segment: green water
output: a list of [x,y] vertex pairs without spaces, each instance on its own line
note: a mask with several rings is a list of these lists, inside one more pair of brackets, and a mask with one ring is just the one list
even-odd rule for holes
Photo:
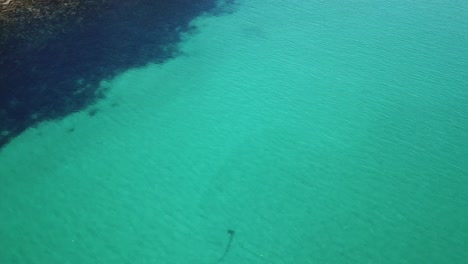
[[[60,121],[45,123],[22,134],[0,152],[0,263],[305,263],[466,263],[468,256],[468,162],[468,1],[271,1],[247,0],[241,1],[235,14],[218,17],[203,17],[193,23],[200,27],[196,34],[185,37],[181,45],[184,55],[164,64],[131,70],[113,80],[101,83],[109,89],[108,97],[96,105],[101,110],[91,119],[84,110]],[[230,239],[227,229],[236,231],[227,253],[219,262]]]

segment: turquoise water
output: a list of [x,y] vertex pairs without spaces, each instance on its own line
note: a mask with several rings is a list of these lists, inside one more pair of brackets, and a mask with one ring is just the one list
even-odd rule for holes
[[193,22],[199,29],[180,44],[183,55],[165,63],[131,70],[101,85],[108,89],[108,96],[95,106],[100,111],[91,118],[85,110],[58,121],[44,123],[23,133],[0,151],[0,263],[466,263],[468,236],[468,113],[468,1],[414,1],[267,1],[248,0],[239,2],[236,13],[217,17],[205,16]]

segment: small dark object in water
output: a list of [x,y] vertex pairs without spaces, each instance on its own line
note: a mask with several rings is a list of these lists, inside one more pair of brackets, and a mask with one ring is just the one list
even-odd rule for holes
[[71,133],[75,131],[75,128],[73,127],[71,127],[66,130],[68,131],[66,132]]
[[218,261],[218,263],[222,262],[224,258],[225,258],[229,251],[235,234],[235,231],[230,229],[228,229],[227,232],[230,235],[229,240],[226,246],[225,250],[223,254]]
[[88,115],[92,117],[93,116],[94,116],[98,113],[99,109],[95,108],[92,109],[88,111]]

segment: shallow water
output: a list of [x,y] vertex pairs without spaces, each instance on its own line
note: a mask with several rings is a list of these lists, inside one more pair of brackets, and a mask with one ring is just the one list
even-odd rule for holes
[[[468,154],[468,77],[467,4],[462,1],[443,3],[435,1],[354,1],[347,3],[335,1],[267,1],[241,0],[234,13],[221,16],[202,16],[193,22],[199,30],[186,35],[180,45],[184,54],[166,62],[129,70],[100,84],[107,89],[107,96],[95,105],[57,121],[46,122],[27,130],[0,151],[0,263],[211,263],[235,263],[463,263],[468,257],[465,245],[468,240],[468,165],[464,162]],[[222,257],[230,238],[229,230],[235,231],[228,253]]]

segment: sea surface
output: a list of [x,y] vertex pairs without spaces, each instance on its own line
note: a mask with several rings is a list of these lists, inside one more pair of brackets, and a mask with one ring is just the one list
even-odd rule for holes
[[183,35],[179,44],[180,55],[164,62],[128,69],[113,78],[100,81],[107,95],[95,104],[61,119],[44,122],[25,131],[0,150],[0,263],[36,264],[93,263],[170,264],[263,263],[273,264],[412,263],[468,263],[468,2],[428,0],[400,1],[238,0],[234,12],[222,15],[203,14],[191,22],[196,29]]

